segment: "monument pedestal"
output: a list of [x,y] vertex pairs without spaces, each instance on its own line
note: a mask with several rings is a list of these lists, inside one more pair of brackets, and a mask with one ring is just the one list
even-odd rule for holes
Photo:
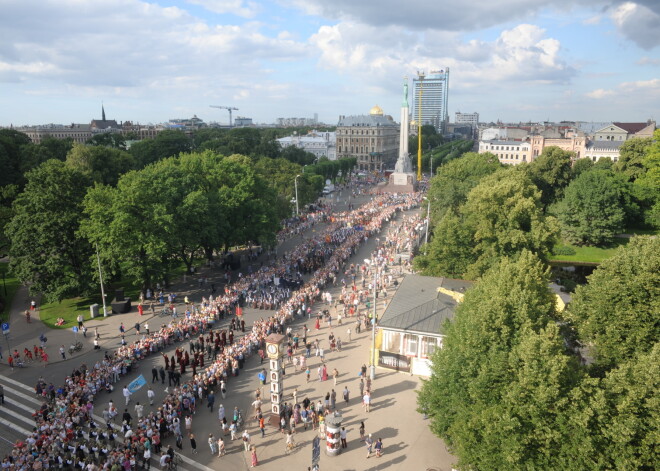
[[390,175],[389,183],[382,189],[383,192],[390,193],[408,193],[417,191],[417,183],[416,176],[412,173],[395,172]]

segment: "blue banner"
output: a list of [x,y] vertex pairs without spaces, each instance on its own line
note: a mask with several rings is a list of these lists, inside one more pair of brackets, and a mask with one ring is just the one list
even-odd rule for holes
[[132,393],[136,392],[137,391],[147,383],[143,375],[141,375],[133,381],[128,385],[128,390]]

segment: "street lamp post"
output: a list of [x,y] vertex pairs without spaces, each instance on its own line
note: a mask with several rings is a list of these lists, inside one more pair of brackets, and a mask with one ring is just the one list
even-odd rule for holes
[[434,177],[433,176],[433,157],[431,154],[430,159],[430,178]]
[[299,207],[298,192],[297,179],[302,175],[296,175],[295,179],[294,180],[295,191],[296,211],[296,216],[299,216]]

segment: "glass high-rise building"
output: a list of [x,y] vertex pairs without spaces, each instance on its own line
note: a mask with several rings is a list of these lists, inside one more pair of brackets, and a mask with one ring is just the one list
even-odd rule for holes
[[430,124],[434,126],[439,133],[444,132],[448,121],[448,90],[449,68],[443,68],[445,69],[435,70],[426,75],[422,72],[418,72],[418,76],[413,79],[413,102],[412,113],[413,119],[416,123],[420,123],[420,108],[419,104],[421,87],[421,122],[423,125]]

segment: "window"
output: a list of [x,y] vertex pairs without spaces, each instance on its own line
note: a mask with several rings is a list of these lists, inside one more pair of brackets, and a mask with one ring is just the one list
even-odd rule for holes
[[426,336],[422,337],[421,345],[420,358],[428,358],[435,352],[438,347],[438,342],[439,340],[441,345],[441,340],[435,337],[431,337]]
[[411,356],[417,356],[418,348],[418,336],[414,334],[405,334],[403,338],[403,354]]

